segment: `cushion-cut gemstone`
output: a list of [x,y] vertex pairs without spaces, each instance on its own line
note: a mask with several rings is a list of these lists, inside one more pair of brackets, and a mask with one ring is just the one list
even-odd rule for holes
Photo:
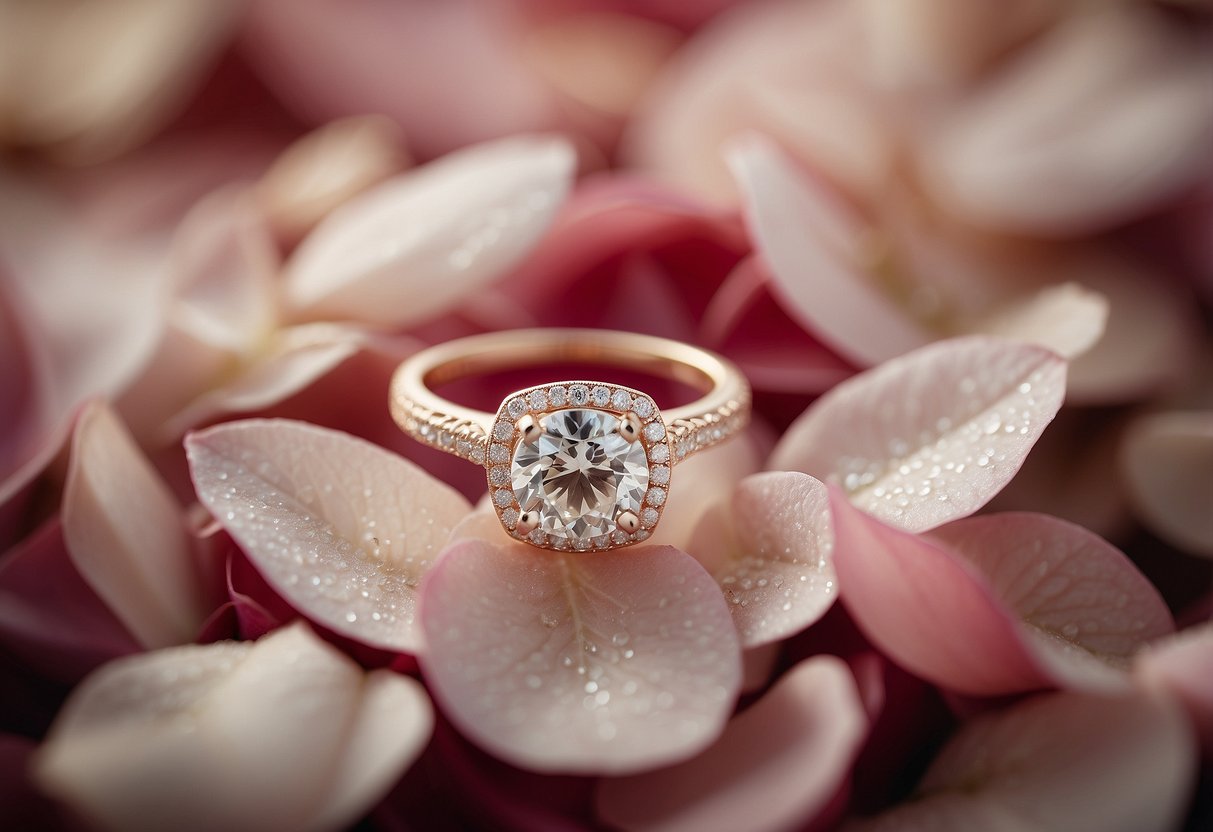
[[618,433],[619,418],[612,414],[594,409],[568,409],[545,415],[538,420],[539,430],[518,443],[513,456],[511,475],[514,494],[523,510],[538,512],[540,529],[552,536],[574,543],[616,531],[615,517],[622,511],[638,512],[647,489],[649,476],[645,451],[640,442],[630,442]]

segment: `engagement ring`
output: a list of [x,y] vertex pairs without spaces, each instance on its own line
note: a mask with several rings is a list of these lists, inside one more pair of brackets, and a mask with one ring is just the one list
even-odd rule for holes
[[[402,363],[391,381],[390,405],[394,419],[407,434],[423,443],[486,467],[491,501],[504,528],[512,536],[537,547],[567,550],[607,550],[646,540],[658,524],[669,493],[675,464],[693,453],[720,442],[745,427],[750,415],[750,389],[738,367],[712,352],[663,338],[602,330],[538,329],[496,332],[454,340],[418,352]],[[701,399],[662,412],[648,393],[616,383],[588,380],[552,381],[520,389],[505,397],[495,414],[469,409],[440,397],[434,388],[465,377],[560,363],[613,366],[676,380],[702,391]]]

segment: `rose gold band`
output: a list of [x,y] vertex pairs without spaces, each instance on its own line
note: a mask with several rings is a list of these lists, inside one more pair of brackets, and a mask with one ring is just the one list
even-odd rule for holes
[[422,350],[402,362],[391,381],[390,406],[395,421],[412,438],[483,465],[494,414],[460,406],[434,393],[431,387],[466,377],[513,369],[567,362],[627,368],[680,381],[705,392],[702,397],[684,406],[663,409],[677,460],[724,440],[749,422],[750,389],[740,370],[728,360],[706,350],[659,337],[614,331],[585,329],[536,329],[493,332],[454,340]]

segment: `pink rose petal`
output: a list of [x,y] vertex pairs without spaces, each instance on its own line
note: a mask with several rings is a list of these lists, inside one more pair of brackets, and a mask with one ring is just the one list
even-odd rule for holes
[[981,696],[1046,687],[1048,680],[1024,641],[1014,617],[968,564],[922,538],[884,525],[853,507],[836,488],[831,489],[835,538],[834,563],[846,608],[869,639],[896,662],[921,677],[954,690]]
[[[244,358],[243,366],[227,381],[202,393],[167,419],[158,431],[159,438],[167,442],[180,436],[191,427],[227,414],[246,413],[270,407],[299,392],[343,363],[373,340],[373,335],[354,325],[314,323],[280,329],[255,353]],[[411,341],[402,338],[399,348],[402,353],[410,351]]]
[[1191,372],[1201,325],[1194,312],[1195,304],[1191,294],[1169,280],[1167,275],[1134,267],[1127,259],[1092,256],[1063,261],[1058,266],[1081,280],[1083,285],[1101,294],[1108,302],[1108,316],[1103,336],[1088,350],[1071,363],[1067,383],[1067,401],[1083,404],[1114,404],[1155,396],[1181,383]]
[[[996,597],[1019,617],[1037,642],[1037,655],[1058,681],[1079,685],[1099,679],[1096,660],[1116,668],[1126,668],[1133,655],[1150,641],[1174,632],[1174,621],[1160,593],[1125,555],[1101,538],[1078,526],[1044,514],[1009,513],[965,518],[933,531],[927,536],[976,567]],[[1071,676],[1077,666],[1081,675]]]
[[1072,693],[1059,693],[1034,697],[1002,711],[980,716],[963,726],[938,755],[910,800],[875,818],[845,826],[848,832],[875,830],[924,830],[1031,829],[1046,832],[1165,832],[1179,828],[1195,781],[1195,757],[1191,732],[1179,707],[1165,699],[1137,694],[1112,697]]
[[255,67],[259,76],[292,111],[313,124],[364,113],[381,113],[400,124],[421,156],[431,157],[472,143],[529,130],[549,129],[563,120],[554,95],[524,66],[521,53],[526,32],[514,4],[486,3],[476,0],[447,0],[438,4],[415,0],[385,5],[332,5],[321,0],[257,0],[249,5],[243,54]]
[[769,442],[756,427],[751,427],[728,441],[699,452],[680,462],[672,476],[678,484],[669,490],[669,497],[663,510],[660,524],[650,540],[651,543],[669,545],[685,550],[694,536],[696,527],[706,511],[727,499],[738,482],[747,476],[759,471]]
[[921,531],[970,514],[990,500],[1016,473],[1037,438],[1059,410],[1065,391],[1066,363],[1044,348],[984,337],[974,336],[935,343],[843,382],[815,402],[783,436],[767,467],[803,471],[824,480],[842,485],[852,502],[880,519],[911,531]]
[[698,525],[689,549],[721,585],[745,649],[784,639],[810,626],[828,610],[836,596],[836,583],[831,557],[833,542],[826,486],[810,476],[793,472],[768,472],[747,477],[737,485],[730,498],[709,510]]
[[1171,637],[1161,639],[1139,654],[1136,667],[1139,677],[1147,684],[1164,690],[1179,700],[1186,708],[1196,728],[1206,754],[1213,752],[1213,622],[1207,622],[1182,631]]
[[330,122],[299,139],[281,154],[262,178],[257,187],[259,202],[279,236],[290,242],[298,240],[330,212],[359,193],[397,173],[408,165],[408,157],[399,126],[382,116],[357,116]]
[[793,667],[761,700],[730,722],[722,736],[703,753],[683,763],[651,773],[601,781],[597,796],[598,815],[613,827],[631,831],[696,832],[747,830],[754,832],[797,829],[816,819],[846,785],[851,765],[868,731],[868,720],[848,665],[833,656],[820,656]]
[[151,251],[137,246],[129,247],[101,239],[68,211],[67,205],[31,181],[0,171],[0,249],[3,253],[6,313],[20,315],[20,342],[29,368],[30,438],[20,443],[23,447],[22,464],[0,486],[0,503],[10,497],[54,456],[69,433],[74,412],[84,401],[97,396],[114,397],[135,379],[153,353],[164,324],[162,291],[147,260]]
[[1046,287],[1030,295],[1002,304],[964,327],[966,331],[1032,343],[1049,349],[1066,359],[1072,359],[1091,349],[1103,335],[1108,315],[1108,300],[1100,294],[1072,282]]
[[349,659],[317,638],[303,625],[294,625],[252,643],[225,642],[158,651],[111,663],[86,680],[72,695],[35,760],[35,775],[43,788],[101,826],[125,829],[333,829],[349,825],[381,798],[424,747],[432,728],[432,709],[419,683],[383,669],[366,674]]
[[469,538],[454,545],[429,574],[423,588],[421,614],[427,648],[419,659],[428,685],[462,733],[503,760],[530,770],[557,773],[629,773],[686,759],[713,742],[725,725],[742,679],[737,635],[716,584],[691,557],[671,547],[651,546],[584,555],[539,552],[519,544],[500,546]]
[[42,675],[64,682],[74,683],[85,674],[109,659],[138,651],[141,647],[106,604],[79,574],[67,553],[60,522],[53,519],[0,559],[0,643],[5,651]]
[[543,234],[569,188],[575,171],[576,157],[571,145],[557,138],[517,137],[471,147],[395,178],[355,198],[328,216],[299,246],[286,271],[286,297],[292,306],[311,317],[328,316],[399,326],[415,325],[452,307],[511,268]]
[[927,184],[937,198],[956,215],[1006,231],[1052,235],[1086,233],[1131,219],[1193,182],[1207,170],[1207,150],[1213,140],[1213,101],[1207,82],[1213,70],[1213,55],[1199,34],[1146,7],[1115,5],[1087,13],[1070,15],[989,84],[978,88],[972,100],[959,105],[924,144]]
[[934,336],[892,301],[870,272],[872,229],[821,182],[806,177],[771,141],[753,135],[730,151],[729,161],[744,193],[746,217],[757,248],[770,267],[776,291],[790,314],[803,326],[849,360],[866,367],[927,344]]
[[62,508],[64,536],[72,559],[80,573],[145,647],[159,647],[192,642],[214,604],[204,568],[192,547],[179,503],[112,410],[101,404],[88,406],[77,421]]
[[1137,513],[1150,528],[1185,551],[1206,556],[1213,556],[1213,512],[1209,509],[1213,498],[1213,411],[1163,413],[1140,417],[1124,438],[1121,460],[1129,493]]
[[163,432],[162,422],[206,389],[218,383],[249,354],[259,349],[277,324],[275,279],[280,260],[265,219],[246,186],[228,186],[208,195],[195,204],[174,231],[168,258],[172,290],[167,325],[149,365],[122,397],[120,407],[137,436],[154,436]]
[[21,79],[5,131],[15,131],[22,144],[49,145],[59,155],[81,164],[113,156],[145,139],[175,113],[184,97],[196,86],[235,25],[238,3],[227,0],[200,5],[180,0],[139,0],[112,7],[83,6],[65,14],[61,7],[43,4],[6,8],[2,27],[14,37],[5,47],[10,56],[12,77]]
[[274,589],[303,613],[336,632],[368,645],[412,653],[422,645],[415,620],[416,588],[452,530],[470,507],[460,495],[401,457],[349,435],[289,420],[247,420],[224,424],[186,437],[186,447],[200,500],[232,536]]
[[834,559],[845,604],[869,638],[890,656],[916,674],[956,691],[978,695],[1003,694],[1053,685],[1099,690],[1121,690],[1128,684],[1124,671],[1132,655],[1149,640],[1173,631],[1171,616],[1157,591],[1121,552],[1080,527],[1041,514],[992,515],[958,521],[923,538],[890,528],[838,499],[833,504],[837,538]]

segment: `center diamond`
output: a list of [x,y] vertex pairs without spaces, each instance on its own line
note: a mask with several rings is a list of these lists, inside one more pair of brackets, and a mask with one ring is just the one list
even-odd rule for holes
[[539,512],[539,528],[548,534],[574,543],[610,533],[616,529],[615,518],[622,511],[639,512],[650,479],[645,449],[639,441],[630,442],[618,433],[620,418],[609,413],[592,409],[567,409],[544,415],[538,419],[539,430],[516,445],[511,468],[512,488],[522,510]]

